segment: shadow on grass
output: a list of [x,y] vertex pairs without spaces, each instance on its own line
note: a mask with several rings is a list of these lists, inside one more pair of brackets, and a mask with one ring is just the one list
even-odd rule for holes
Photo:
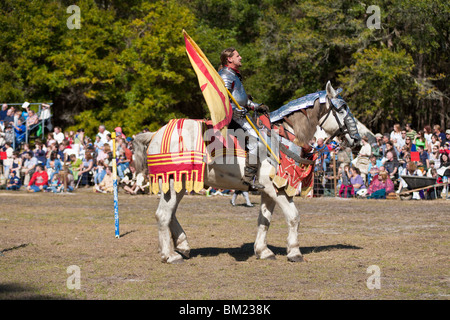
[[[233,248],[223,248],[209,247],[205,248],[191,249],[190,253],[190,257],[205,256],[216,256],[222,254],[228,254],[236,259],[236,261],[245,261],[254,255],[253,243],[246,243],[241,246]],[[336,250],[358,250],[363,248],[357,246],[342,244],[337,244],[335,245],[331,245],[312,247],[301,247],[300,249],[303,254],[317,253],[318,252]],[[286,247],[277,247],[268,245],[269,249],[276,255],[282,255],[286,256]]]
[[0,300],[66,300],[68,299],[63,297],[57,296],[45,295],[37,294],[38,289],[34,287],[17,283],[0,283]]

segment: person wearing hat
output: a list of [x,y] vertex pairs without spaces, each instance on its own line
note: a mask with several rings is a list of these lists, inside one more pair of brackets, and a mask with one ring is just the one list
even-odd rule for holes
[[121,137],[122,139],[126,139],[126,136],[123,134],[122,129],[121,127],[116,127],[114,130],[116,134],[116,137]]
[[450,129],[447,129],[445,132],[446,138],[446,142],[450,142]]

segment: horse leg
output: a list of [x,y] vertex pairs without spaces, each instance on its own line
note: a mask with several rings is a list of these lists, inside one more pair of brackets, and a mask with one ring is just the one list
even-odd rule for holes
[[169,225],[170,230],[172,234],[173,243],[174,243],[175,250],[182,254],[184,257],[189,258],[190,251],[190,247],[187,240],[187,237],[183,229],[177,220],[175,212],[174,211],[171,221]]
[[276,202],[281,208],[285,216],[286,221],[288,226],[287,249],[287,255],[288,261],[295,262],[300,262],[304,261],[303,257],[300,251],[298,239],[298,230],[300,222],[300,215],[294,203],[293,197],[288,197],[285,195],[279,195]]
[[268,230],[270,225],[272,215],[275,205],[275,201],[269,196],[263,192],[261,196],[261,203],[260,212],[258,218],[258,229],[256,238],[254,246],[254,252],[258,259],[275,259],[274,253],[267,247],[267,243],[266,239]]
[[[156,219],[158,224],[159,242],[159,246],[161,257],[163,262],[172,263],[178,263],[183,262],[183,258],[179,253],[175,252],[175,248],[170,226],[176,225],[179,222],[172,222],[174,216],[179,202],[180,202],[185,192],[184,188],[179,194],[174,190],[173,183],[173,179],[170,182],[170,190],[166,193],[161,195],[159,204],[156,213]],[[160,182],[160,190],[162,190],[162,186]],[[180,234],[176,237],[179,238]]]

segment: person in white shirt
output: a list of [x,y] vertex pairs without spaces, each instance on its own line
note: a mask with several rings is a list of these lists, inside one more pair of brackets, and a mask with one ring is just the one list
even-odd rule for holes
[[109,134],[111,133],[107,130],[106,129],[104,125],[100,125],[98,129],[98,134],[96,135],[99,135],[101,139],[101,142],[103,142],[103,144],[108,142],[107,137],[108,133]]
[[54,129],[53,138],[59,143],[57,144],[61,144],[65,137],[60,127],[55,127]]

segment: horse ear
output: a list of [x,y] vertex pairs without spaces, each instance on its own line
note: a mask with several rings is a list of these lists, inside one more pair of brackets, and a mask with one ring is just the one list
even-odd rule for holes
[[330,98],[334,98],[336,97],[338,93],[336,92],[332,86],[330,81],[328,81],[326,85],[326,90],[327,94]]

